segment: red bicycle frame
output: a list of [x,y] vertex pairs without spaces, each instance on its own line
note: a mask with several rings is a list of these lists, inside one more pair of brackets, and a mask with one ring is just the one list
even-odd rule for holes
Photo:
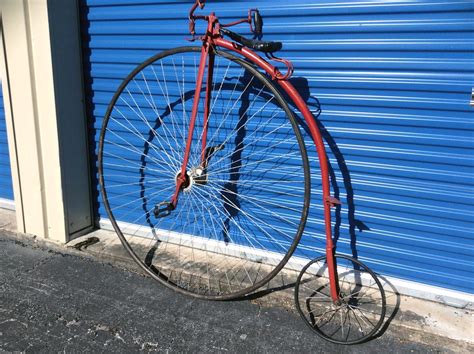
[[[208,16],[195,16],[194,12],[198,6],[202,9],[205,2],[197,0],[190,12],[190,31],[194,39],[202,39],[202,47],[200,61],[197,76],[196,85],[186,145],[181,171],[177,178],[176,188],[171,201],[172,208],[176,207],[179,195],[183,185],[186,181],[186,173],[199,104],[205,70],[207,65],[207,77],[204,107],[201,160],[202,168],[206,167],[206,160],[205,156],[210,103],[212,92],[212,87],[214,60],[214,48],[220,47],[246,58],[264,71],[286,92],[302,115],[314,142],[319,159],[322,184],[326,241],[326,256],[331,288],[331,297],[335,303],[339,302],[339,293],[337,283],[337,274],[334,257],[334,246],[332,238],[331,215],[331,207],[341,203],[338,199],[331,197],[328,162],[322,135],[310,110],[293,85],[288,80],[289,74],[284,75],[273,65],[251,50],[237,43],[222,38],[219,30],[220,26],[227,27],[246,22],[251,24],[250,13],[248,18],[224,25],[220,25],[214,13]],[[194,24],[196,19],[208,21],[206,34],[201,37],[195,37]],[[277,60],[286,63],[290,63],[285,60]]]

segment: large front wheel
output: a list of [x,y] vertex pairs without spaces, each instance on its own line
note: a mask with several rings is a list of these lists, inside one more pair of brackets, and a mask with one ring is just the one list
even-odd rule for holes
[[215,60],[206,148],[202,149],[205,86],[202,92],[186,175],[176,209],[167,208],[179,176],[184,155],[200,57],[200,47],[185,47],[163,52],[147,60],[130,73],[115,93],[105,115],[99,141],[99,181],[108,218],[101,221],[103,227],[113,227],[127,250],[137,263],[156,280],[181,292],[203,298],[228,299],[248,294],[265,284],[284,266],[295,249],[303,232],[310,200],[309,168],[304,142],[294,117],[282,96],[267,77],[258,72],[252,65],[226,52],[215,52]]

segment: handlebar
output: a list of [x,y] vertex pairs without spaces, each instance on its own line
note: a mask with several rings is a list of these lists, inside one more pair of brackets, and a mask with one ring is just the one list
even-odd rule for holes
[[[247,18],[235,21],[230,23],[224,24],[220,24],[220,27],[229,27],[237,25],[243,23],[249,23],[251,32],[255,34],[258,38],[262,35],[263,25],[263,20],[258,10],[259,9],[249,9]],[[201,10],[204,9],[206,0],[196,0],[193,6],[191,7],[188,18],[189,18],[189,30],[192,36],[195,37],[195,20],[208,20],[209,16],[195,15],[193,13],[197,10],[198,6]]]

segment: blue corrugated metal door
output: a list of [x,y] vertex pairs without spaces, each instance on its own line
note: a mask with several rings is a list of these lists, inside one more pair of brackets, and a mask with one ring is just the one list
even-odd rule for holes
[[[284,41],[284,49],[278,54],[292,60],[295,67],[294,82],[314,111],[320,105],[323,110],[319,118],[324,132],[335,182],[333,189],[344,205],[336,213],[334,228],[339,253],[354,254],[382,274],[474,294],[473,273],[474,208],[473,191],[473,108],[469,106],[471,90],[474,85],[474,6],[472,1],[365,1],[274,1],[243,2],[209,1],[205,11],[213,11],[227,20],[241,17],[249,7],[258,7],[264,18],[264,39]],[[191,3],[178,1],[86,0],[82,7],[86,66],[91,78],[90,98],[96,139],[108,103],[123,78],[139,63],[158,51],[187,44],[187,12]],[[323,251],[324,239],[316,156],[313,149],[309,148],[313,178],[313,199],[307,228],[299,252]],[[99,206],[98,216],[103,219],[107,214]],[[241,34],[248,34],[248,28],[242,27]]]
[[3,94],[2,88],[0,83],[0,198],[5,201],[0,203],[3,207],[9,207],[13,205],[13,204],[9,202],[14,200],[13,189],[11,175],[11,169],[9,155],[7,136],[4,107]]

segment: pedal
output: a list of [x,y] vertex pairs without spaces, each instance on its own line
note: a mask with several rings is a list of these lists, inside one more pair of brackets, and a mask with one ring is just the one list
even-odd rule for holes
[[174,209],[173,203],[165,201],[156,205],[153,212],[155,217],[158,218],[169,216]]

